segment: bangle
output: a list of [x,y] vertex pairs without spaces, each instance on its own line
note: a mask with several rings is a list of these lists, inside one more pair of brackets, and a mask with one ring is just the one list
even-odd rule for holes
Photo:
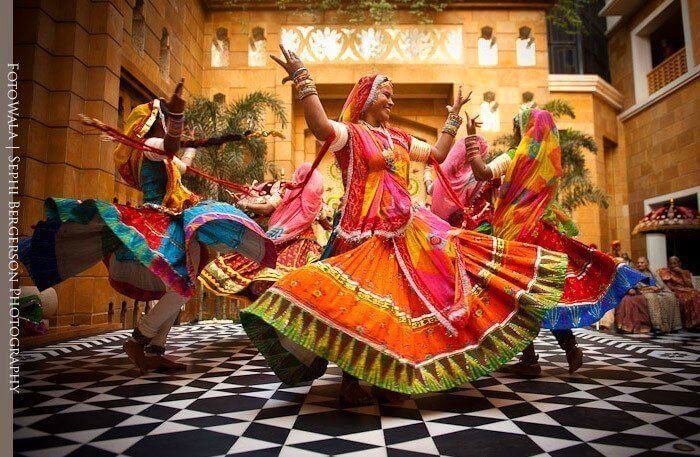
[[303,91],[299,92],[297,95],[298,100],[302,100],[307,97],[311,95],[318,95],[318,91],[314,88],[310,88],[310,89]]
[[307,76],[297,78],[294,82],[294,86],[297,90],[301,90],[304,86],[310,85],[314,85],[315,84],[313,80],[310,76],[306,75]]
[[417,138],[412,138],[411,143],[409,150],[409,154],[410,160],[416,161],[422,163],[427,163],[429,159],[431,151],[431,146],[427,143],[421,140],[415,139]]
[[295,71],[291,76],[292,79],[295,79],[300,75],[305,72],[308,76],[308,69],[305,67],[301,67]]
[[307,97],[311,95],[318,95],[318,93],[315,84],[311,78],[307,78],[300,83],[295,83],[295,87],[297,91],[297,99],[302,100]]
[[295,84],[299,84],[303,82],[303,81],[311,78],[310,75],[308,71],[304,69],[304,71],[298,74],[295,73],[295,75],[292,79],[292,80]]
[[301,77],[296,79],[293,83],[295,88],[298,90],[302,87],[309,84],[314,84],[313,79],[309,76],[308,76],[301,78]]
[[468,147],[467,146],[466,155],[467,161],[470,162],[476,157],[479,155],[479,150],[478,146],[474,148]]
[[450,112],[441,132],[446,133],[454,137],[457,135],[457,132],[463,121],[462,117],[457,114]]
[[458,127],[456,127],[447,123],[443,126],[442,132],[447,134],[453,137],[456,137],[458,129]]
[[465,144],[467,161],[470,161],[479,154],[480,151],[476,135],[468,135],[464,140]]

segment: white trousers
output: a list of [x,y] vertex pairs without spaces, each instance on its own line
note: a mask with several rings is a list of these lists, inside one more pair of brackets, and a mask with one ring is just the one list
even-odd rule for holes
[[[169,289],[165,294],[148,313],[139,322],[137,328],[143,335],[151,339],[150,345],[165,347],[167,337],[176,319],[178,314],[186,302],[186,298]],[[193,262],[194,265],[198,265],[200,260],[200,248],[199,243],[192,243],[189,253],[189,262]]]

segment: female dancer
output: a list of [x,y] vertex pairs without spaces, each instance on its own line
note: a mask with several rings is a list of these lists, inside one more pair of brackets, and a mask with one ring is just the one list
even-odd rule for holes
[[384,389],[409,394],[443,390],[456,387],[498,368],[525,347],[537,334],[543,314],[560,300],[566,264],[565,256],[523,243],[509,242],[473,232],[456,230],[424,208],[413,208],[407,188],[410,159],[427,162],[431,156],[442,162],[451,146],[461,119],[458,114],[468,97],[463,98],[460,89],[439,139],[433,147],[388,124],[393,104],[393,86],[385,75],[372,75],[361,78],[350,93],[337,123],[327,118],[307,69],[295,54],[282,49],[286,61],[274,58],[290,74],[285,80],[293,80],[311,132],[325,144],[315,164],[326,150],[333,151],[342,171],[345,190],[333,247],[333,257],[307,265],[285,276],[242,312],[240,318],[248,334],[283,382],[292,383],[313,379],[323,373],[327,361],[335,362],[345,373],[341,387],[341,400],[354,405],[369,400],[357,378]]
[[[630,289],[645,277],[634,270],[617,262],[613,258],[570,237],[577,234],[577,229],[563,211],[557,208],[554,198],[557,185],[562,173],[558,133],[551,114],[544,110],[529,108],[520,112],[514,123],[514,131],[518,146],[486,164],[483,158],[483,145],[473,133],[465,139],[465,157],[475,179],[497,187],[490,224],[482,225],[479,230],[505,239],[522,241],[567,254],[568,262],[564,293],[558,305],[546,313],[542,326],[551,329],[561,347],[565,350],[570,374],[582,366],[583,353],[576,343],[572,328],[590,325],[597,321],[609,310],[615,307]],[[537,375],[541,371],[533,344],[525,349],[520,363],[511,368],[520,374]],[[473,219],[476,209],[485,204],[479,200],[492,194],[482,188],[480,193],[471,197],[475,199],[465,217],[467,224],[477,224]],[[498,186],[498,180],[502,175],[503,183]],[[532,150],[538,150],[539,154],[533,155]]]
[[[96,200],[83,200],[51,198],[46,201],[46,220],[38,223],[32,237],[25,240],[22,247],[22,260],[38,288],[45,289],[77,274],[103,260],[108,268],[110,283],[118,292],[138,300],[160,300],[134,327],[133,335],[124,344],[125,352],[142,372],[162,366],[178,368],[163,357],[166,336],[181,307],[193,292],[196,277],[201,267],[201,246],[207,245],[222,249],[232,249],[262,264],[275,266],[275,251],[273,243],[249,217],[233,206],[213,201],[204,201],[181,184],[181,175],[189,169],[196,153],[195,149],[186,149],[180,158],[173,155],[179,150],[184,121],[183,111],[185,103],[181,97],[183,82],[180,82],[167,104],[160,99],[135,107],[125,122],[125,135],[113,134],[121,142],[114,151],[118,171],[127,184],[143,192],[144,204],[139,208]],[[144,351],[154,355],[155,359],[147,359]]]
[[[432,202],[431,210],[442,219],[448,221],[453,227],[460,227],[485,233],[491,233],[490,225],[493,218],[493,201],[494,193],[500,183],[500,177],[487,181],[480,181],[475,178],[470,165],[466,159],[466,141],[457,141],[451,149],[445,160],[440,167],[444,180],[439,176],[433,180],[431,192]],[[482,136],[476,135],[476,139],[480,156],[485,157],[488,152],[488,144]],[[475,134],[475,130],[471,132],[472,125],[467,125],[468,134]],[[452,200],[451,195],[457,195],[458,201]],[[474,128],[480,124],[473,119]],[[462,208],[469,208],[467,215]]]
[[295,171],[292,177],[292,182],[284,192],[280,201],[263,203],[253,203],[239,202],[238,206],[243,210],[265,216],[271,214],[267,234],[274,242],[278,252],[276,269],[267,268],[237,253],[230,253],[219,257],[204,268],[199,276],[200,282],[217,295],[228,296],[246,291],[256,298],[273,283],[289,272],[319,258],[322,250],[322,245],[318,242],[314,225],[318,223],[323,204],[323,177],[319,171],[314,170],[306,186],[300,187],[313,167],[311,163],[303,163]]

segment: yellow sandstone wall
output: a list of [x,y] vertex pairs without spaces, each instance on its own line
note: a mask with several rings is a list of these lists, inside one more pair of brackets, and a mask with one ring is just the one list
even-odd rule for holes
[[[644,216],[643,200],[670,193],[697,186],[700,182],[700,114],[698,110],[700,103],[700,79],[691,83],[623,122],[628,166],[630,218],[632,226]],[[644,235],[634,235],[632,239],[632,252],[634,256],[645,254],[646,245]]]
[[[464,65],[359,64],[309,64],[309,69],[317,84],[332,85],[354,84],[362,75],[379,72],[389,75],[395,84],[463,84],[466,90],[473,90],[473,97],[466,109],[476,114],[484,92],[490,90],[495,92],[500,105],[502,134],[510,129],[512,116],[517,110],[523,92],[531,90],[539,101],[547,97],[548,58],[547,53],[545,14],[543,10],[511,9],[452,10],[437,15],[435,24],[463,24]],[[270,59],[265,68],[252,68],[247,66],[248,33],[256,25],[265,28],[268,52],[279,54],[280,29],[283,25],[300,24],[333,24],[333,16],[313,17],[283,12],[261,11],[243,12],[213,12],[205,26],[204,49],[203,94],[209,96],[222,92],[229,101],[256,89],[272,91],[282,97],[290,111],[292,123],[284,129],[286,138],[271,144],[269,157],[285,169],[288,177],[296,166],[309,156],[303,152],[303,118],[292,110],[292,90],[289,84],[283,86],[279,83],[286,74]],[[425,105],[418,101],[406,101],[403,108],[400,91],[395,113],[433,128],[441,128],[446,112],[441,100],[439,105],[432,99]],[[499,44],[499,65],[494,67],[478,66],[476,46],[481,26],[492,25]],[[515,61],[515,42],[518,28],[524,25],[531,26],[537,49],[536,67],[518,67]],[[230,64],[228,68],[210,68],[210,43],[217,27],[227,27],[231,45]],[[408,16],[398,15],[397,23],[411,23]],[[486,134],[490,140],[499,134]]]
[[[696,79],[677,90],[660,98],[640,111],[620,121],[620,142],[618,146],[620,170],[627,170],[627,189],[620,189],[622,196],[627,195],[627,202],[629,206],[628,229],[625,225],[624,218],[617,218],[621,230],[627,234],[644,215],[643,200],[700,185],[700,135],[698,128],[700,121],[698,110],[700,95],[700,80]],[[633,68],[630,32],[663,2],[659,0],[648,1],[633,17],[616,28],[609,38],[608,45],[612,83],[623,95],[623,111],[635,105]],[[690,0],[689,8],[695,63],[700,62],[700,39],[696,30],[700,22],[700,4]],[[634,257],[646,254],[645,235],[630,236],[630,254]],[[623,251],[629,250],[623,243]]]

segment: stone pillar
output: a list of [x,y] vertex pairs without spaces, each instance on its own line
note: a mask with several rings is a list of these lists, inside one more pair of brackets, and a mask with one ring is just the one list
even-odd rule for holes
[[[43,218],[43,200],[48,197],[96,198],[111,201],[114,194],[114,168],[111,153],[112,145],[99,141],[98,134],[83,135],[84,129],[79,120],[79,114],[83,113],[99,118],[110,124],[116,125],[120,58],[118,49],[123,27],[122,17],[111,2],[91,2],[87,0],[15,3],[15,56],[20,65],[21,115],[19,144],[22,164],[20,228],[23,236],[32,233],[31,225]],[[59,299],[58,312],[51,325],[64,326],[75,324],[97,325],[107,322],[109,301],[120,302],[111,292],[103,265],[96,265],[78,276],[56,286]]]
[[667,266],[667,261],[666,238],[664,234],[654,233],[645,234],[646,242],[646,251],[649,262],[650,269],[655,272],[660,268]]

